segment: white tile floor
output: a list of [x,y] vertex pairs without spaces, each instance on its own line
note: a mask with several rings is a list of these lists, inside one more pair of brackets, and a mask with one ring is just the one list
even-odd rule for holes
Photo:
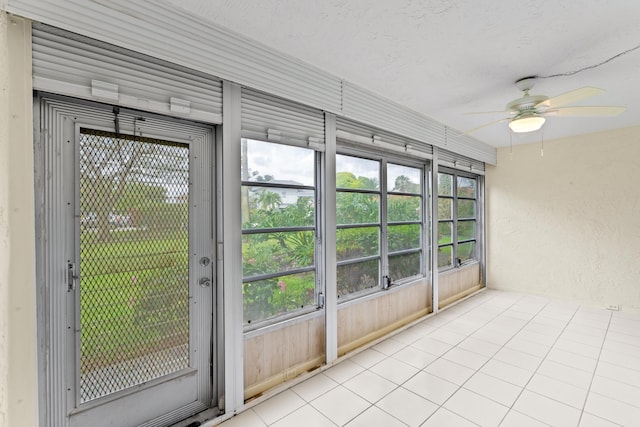
[[413,426],[506,426],[520,427],[549,425],[567,427],[640,426],[640,315],[596,309],[549,299],[493,290],[486,290],[330,368],[223,423],[221,427],[276,427],[355,426],[376,427]]

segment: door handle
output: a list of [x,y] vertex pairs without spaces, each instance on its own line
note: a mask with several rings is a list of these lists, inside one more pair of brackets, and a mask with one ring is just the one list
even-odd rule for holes
[[206,277],[203,277],[199,279],[199,285],[202,287],[210,287],[211,285],[211,281],[210,279]]
[[76,289],[76,281],[79,277],[76,273],[76,264],[71,262],[68,262],[67,267],[67,292],[70,292]]

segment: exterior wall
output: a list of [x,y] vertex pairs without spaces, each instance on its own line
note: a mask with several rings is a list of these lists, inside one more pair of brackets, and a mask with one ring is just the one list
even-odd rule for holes
[[345,303],[338,307],[338,354],[343,355],[396,329],[431,312],[431,284],[426,279],[416,284],[401,286],[397,288],[391,288],[383,293],[379,293],[372,297]]
[[0,352],[0,425],[15,426],[34,426],[38,424],[37,387],[37,356],[35,270],[34,196],[31,65],[31,33],[30,22],[9,16],[0,10],[0,294]]
[[438,297],[439,308],[442,308],[484,287],[480,275],[480,263],[472,263],[462,267],[446,271],[439,274],[438,281],[439,292]]
[[508,147],[498,150],[498,167],[489,166],[486,174],[488,259],[488,284],[490,288],[520,291],[560,298],[571,299],[596,306],[619,305],[622,310],[640,310],[640,264],[638,260],[640,247],[640,126],[546,142],[542,158],[540,144],[514,146],[512,155]]

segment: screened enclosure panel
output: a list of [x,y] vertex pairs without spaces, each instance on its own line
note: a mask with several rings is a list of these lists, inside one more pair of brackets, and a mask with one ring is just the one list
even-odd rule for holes
[[123,137],[112,133],[81,129],[79,148],[80,191],[79,195],[80,217],[80,378],[79,399],[81,403],[153,380],[189,367],[189,265],[188,258],[189,146],[138,137]]

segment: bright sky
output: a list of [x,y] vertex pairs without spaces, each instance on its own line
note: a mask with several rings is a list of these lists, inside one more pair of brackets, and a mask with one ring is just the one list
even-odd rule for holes
[[[248,168],[251,174],[256,171],[261,175],[269,174],[278,180],[290,180],[299,182],[305,185],[314,185],[314,150],[310,149],[283,145],[252,140],[246,140],[248,151]],[[378,162],[371,160],[342,155],[338,155],[337,162],[337,171],[351,171],[356,177],[361,176],[379,179]],[[420,183],[420,169],[397,165],[390,165],[388,169],[388,183],[392,188],[397,176],[404,175],[409,177],[412,182]]]

